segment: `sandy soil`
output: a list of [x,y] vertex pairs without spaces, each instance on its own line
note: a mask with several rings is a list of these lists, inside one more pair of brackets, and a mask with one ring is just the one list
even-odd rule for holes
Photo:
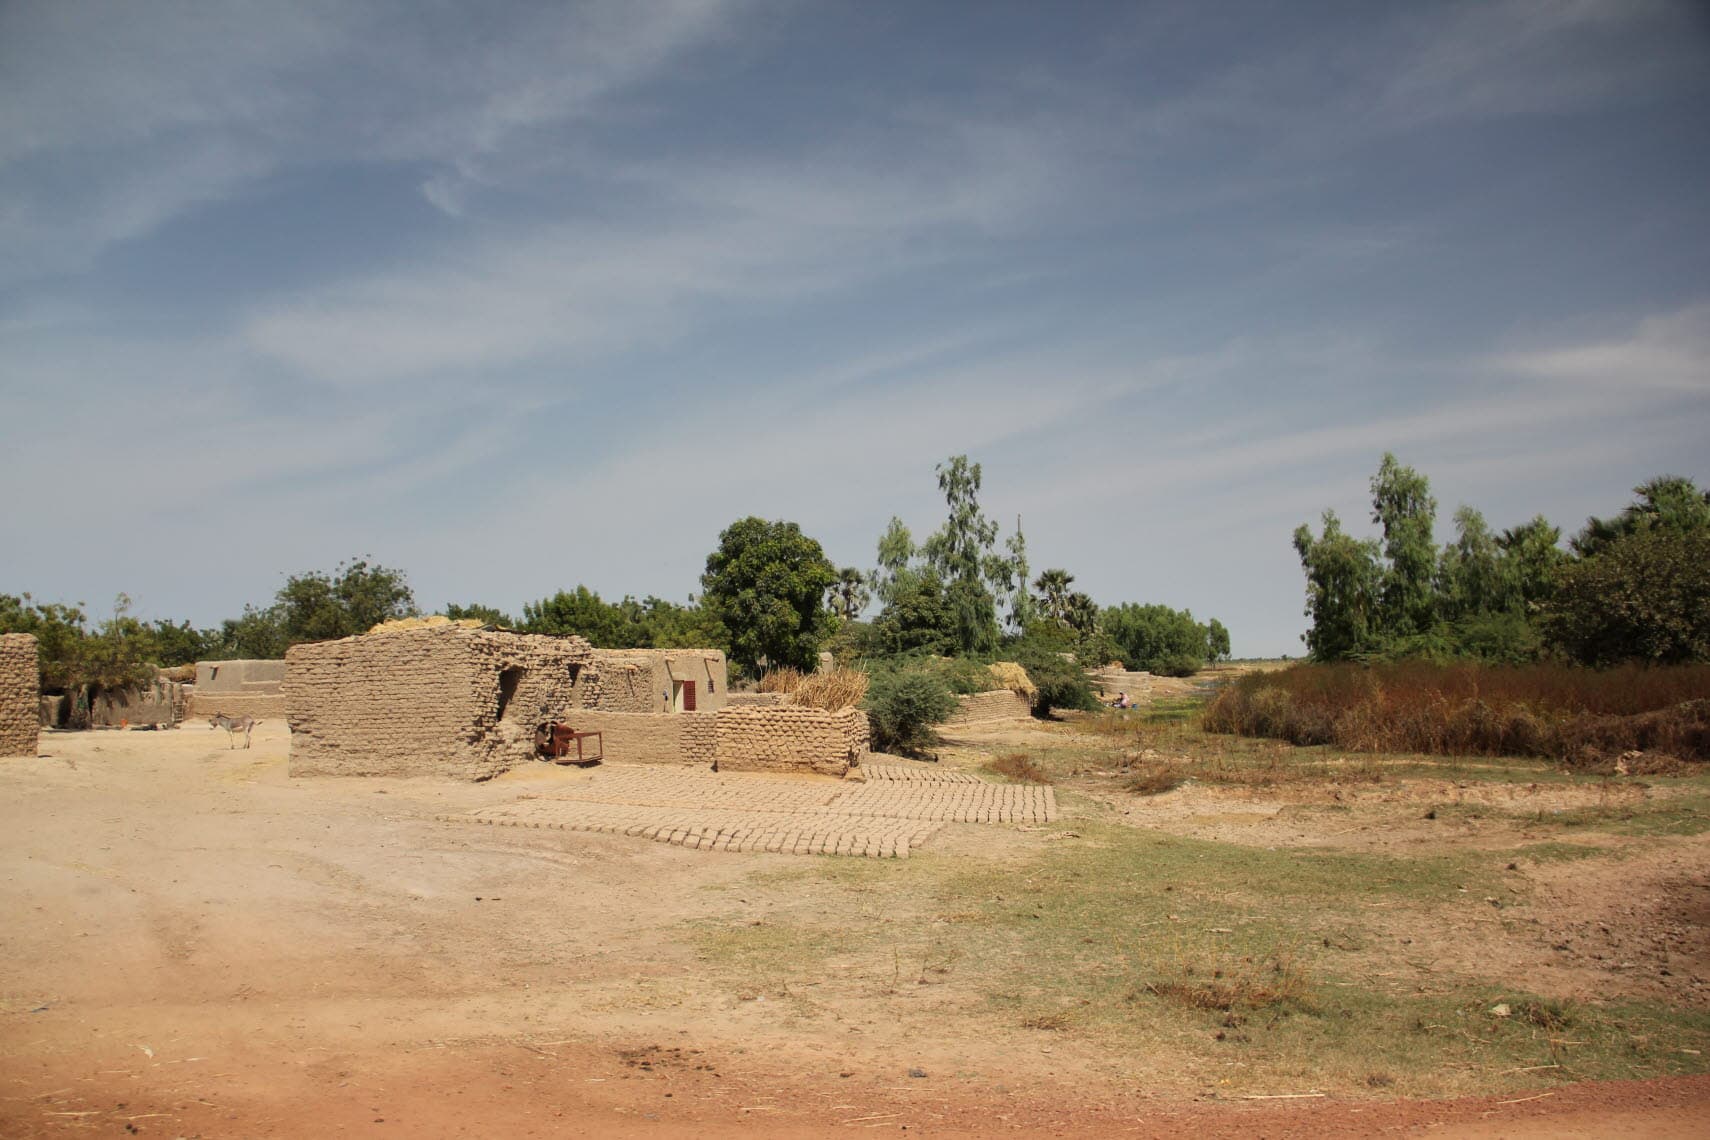
[[[285,775],[285,726],[265,722],[247,752],[208,729],[46,735],[41,758],[0,765],[0,1135],[186,1136],[809,1135],[840,1127],[906,1130],[917,1134],[1208,1135],[1698,1135],[1710,1111],[1710,1079],[1567,1087],[1530,1099],[1384,1103],[1313,1099],[1202,1103],[1142,1064],[1022,1046],[918,997],[919,1011],[896,1018],[854,996],[809,1023],[782,1001],[747,1000],[706,982],[684,924],[757,923],[794,900],[754,882],[755,871],[799,866],[787,856],[717,855],[619,838],[451,826],[434,817],[495,804],[573,776],[542,766],[479,786],[426,780],[296,780]],[[1044,839],[1022,831],[964,828],[941,836],[944,849],[1002,859]],[[1563,896],[1560,925],[1599,921]],[[1656,875],[1696,876],[1702,863],[1655,869]],[[1675,926],[1702,930],[1702,916],[1684,915]]]

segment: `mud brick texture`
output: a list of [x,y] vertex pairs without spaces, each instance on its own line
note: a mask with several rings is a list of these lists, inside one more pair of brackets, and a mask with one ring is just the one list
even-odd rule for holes
[[287,652],[284,692],[292,735],[289,764],[291,775],[436,775],[484,780],[534,756],[534,726],[571,705],[575,683],[592,666],[593,650],[582,638],[526,635],[451,626],[380,632],[340,640],[296,645]]
[[719,771],[763,771],[806,772],[843,776],[870,747],[870,727],[865,713],[852,708],[833,713],[804,706],[726,707],[717,714],[715,757]]
[[858,784],[814,778],[606,764],[568,789],[439,819],[450,822],[624,835],[703,850],[905,858],[947,823],[1045,823],[1056,819],[1057,809],[1052,788],[988,784],[976,778],[941,779],[934,773],[892,767],[876,782]]
[[1031,715],[1031,706],[1026,698],[1011,690],[1001,689],[957,697],[958,710],[943,724],[947,728],[965,727],[1021,719]]
[[39,723],[41,717],[37,645],[35,636],[27,634],[0,634],[0,757],[36,756],[38,751]]

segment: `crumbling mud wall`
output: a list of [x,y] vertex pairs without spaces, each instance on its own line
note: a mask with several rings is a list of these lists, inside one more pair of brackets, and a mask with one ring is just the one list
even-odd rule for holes
[[714,757],[720,771],[808,772],[844,776],[870,747],[870,727],[865,713],[852,708],[833,713],[801,706],[725,707],[716,714],[716,741]]
[[1024,697],[1008,688],[957,697],[958,708],[941,727],[947,728],[966,727],[1025,718],[1031,716],[1031,703]]
[[39,671],[36,638],[28,634],[0,634],[0,757],[36,756],[38,752],[40,709]]
[[439,775],[479,780],[489,778],[534,756],[534,728],[542,719],[558,719],[572,705],[576,683],[593,662],[593,650],[582,638],[526,635],[453,626],[382,631],[340,640],[299,645],[288,651],[283,690],[292,734],[289,768],[292,775]]
[[571,709],[560,718],[575,731],[600,731],[604,759],[608,762],[677,765],[710,765],[714,758],[714,722],[716,714],[699,712],[670,714],[578,709]]
[[283,691],[286,663],[282,660],[225,660],[196,662],[195,680],[186,713],[190,717],[209,717],[219,714],[260,719],[277,718],[287,715]]

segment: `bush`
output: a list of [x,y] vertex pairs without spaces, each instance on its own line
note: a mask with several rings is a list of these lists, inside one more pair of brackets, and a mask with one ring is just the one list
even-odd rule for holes
[[921,757],[939,742],[934,727],[947,719],[957,707],[955,696],[942,677],[928,670],[916,668],[896,671],[882,670],[874,672],[863,705],[869,716],[874,750]]
[[1616,538],[1595,555],[1567,565],[1558,576],[1556,593],[1544,613],[1545,634],[1553,645],[1575,661],[1595,666],[1631,661],[1665,664],[1710,661],[1710,532],[1657,529]]
[[1171,654],[1153,661],[1151,671],[1159,675],[1171,677],[1190,677],[1199,672],[1204,663],[1201,658],[1187,654]]
[[1052,709],[1095,711],[1100,707],[1086,674],[1081,666],[1063,656],[1051,641],[1029,636],[1016,642],[1004,653],[1024,668],[1037,690],[1033,698],[1033,716],[1048,717]]

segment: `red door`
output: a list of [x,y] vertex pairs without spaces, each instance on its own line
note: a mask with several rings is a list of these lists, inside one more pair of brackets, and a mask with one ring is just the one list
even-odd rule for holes
[[682,711],[696,711],[696,682],[691,680],[682,682],[683,687],[682,694]]

